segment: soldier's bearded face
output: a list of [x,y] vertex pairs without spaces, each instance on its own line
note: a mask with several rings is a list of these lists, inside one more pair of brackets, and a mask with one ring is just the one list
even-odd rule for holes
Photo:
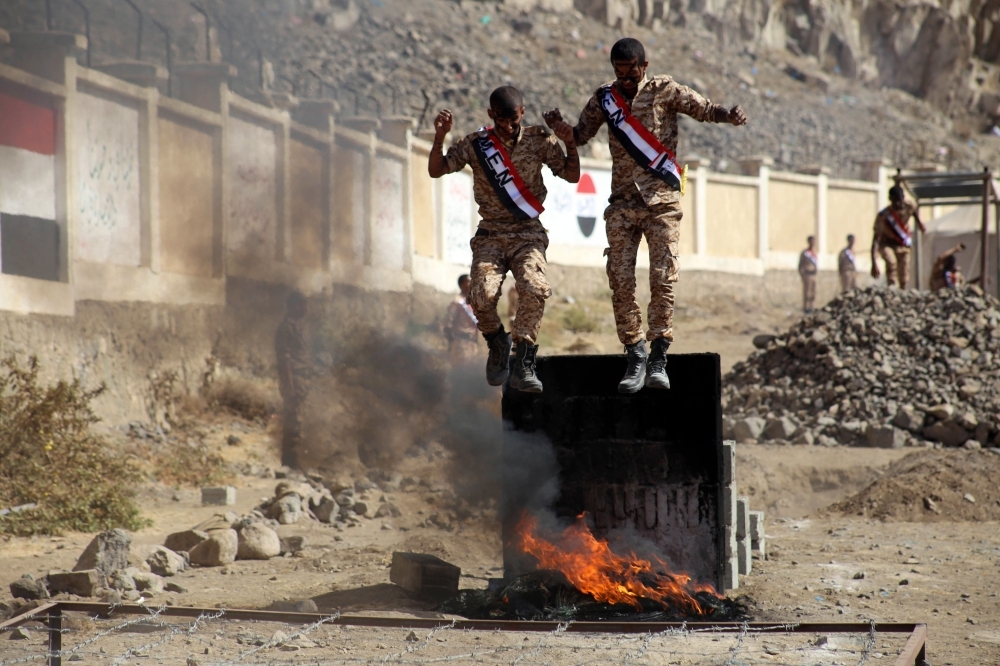
[[628,93],[633,93],[637,90],[639,82],[643,79],[646,70],[648,66],[648,61],[640,62],[637,58],[629,61],[616,61],[612,63],[615,71],[616,78],[622,89]]
[[491,108],[488,112],[490,118],[494,120],[495,129],[499,137],[504,140],[509,140],[516,136],[525,111],[523,107],[519,107],[514,113],[497,111]]

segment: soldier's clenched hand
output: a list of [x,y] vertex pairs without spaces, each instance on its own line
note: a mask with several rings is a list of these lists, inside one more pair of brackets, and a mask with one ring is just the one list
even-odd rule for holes
[[434,124],[437,139],[443,139],[450,132],[453,127],[454,120],[452,112],[448,109],[444,109],[439,113],[435,119]]
[[563,120],[561,112],[558,108],[554,108],[543,113],[543,117],[547,125],[554,130],[555,130],[554,122],[555,123],[564,121]]
[[735,105],[729,112],[728,122],[735,126],[741,126],[747,124],[747,118],[740,105]]

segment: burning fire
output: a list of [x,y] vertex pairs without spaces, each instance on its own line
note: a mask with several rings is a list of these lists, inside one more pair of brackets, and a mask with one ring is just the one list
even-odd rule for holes
[[691,616],[708,615],[713,609],[704,607],[693,595],[702,591],[721,599],[712,586],[692,582],[689,575],[670,573],[665,563],[657,558],[658,568],[649,561],[638,557],[633,553],[628,556],[621,556],[612,552],[606,540],[594,538],[585,521],[585,514],[581,514],[574,523],[552,541],[538,535],[538,519],[524,512],[515,530],[515,535],[510,545],[537,559],[539,568],[561,572],[575,588],[601,602],[612,604],[628,604],[641,611],[640,598],[658,602],[665,608],[674,608]]

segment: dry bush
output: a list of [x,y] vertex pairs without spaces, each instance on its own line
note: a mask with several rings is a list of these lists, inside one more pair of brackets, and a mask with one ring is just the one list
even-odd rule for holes
[[175,441],[165,445],[157,445],[157,450],[150,456],[156,480],[167,485],[199,487],[218,485],[226,480],[225,461],[219,454],[204,443],[191,440],[185,442]]
[[574,333],[589,333],[598,330],[599,326],[599,321],[594,317],[583,307],[577,305],[570,308],[563,314],[562,321],[564,328]]
[[275,393],[260,384],[247,379],[224,377],[216,380],[202,389],[202,395],[210,408],[224,410],[251,421],[265,422],[271,414],[279,411],[280,405]]
[[104,391],[104,385],[90,391],[83,389],[78,380],[43,386],[39,384],[37,359],[33,356],[24,368],[13,356],[0,363],[0,508],[36,503],[35,508],[0,517],[0,532],[22,535],[58,533],[69,530],[92,532],[119,527],[135,531],[146,525],[134,500],[136,484],[141,474],[130,461],[110,451],[108,443],[91,432],[90,426],[98,421],[90,406],[90,401]]

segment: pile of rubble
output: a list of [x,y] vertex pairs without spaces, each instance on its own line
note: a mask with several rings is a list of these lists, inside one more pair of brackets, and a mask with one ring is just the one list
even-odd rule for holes
[[[317,478],[305,482],[283,481],[277,484],[273,498],[265,498],[253,513],[255,517],[266,518],[282,525],[294,524],[305,516],[340,527],[349,527],[357,525],[362,517],[373,518],[391,518],[400,516],[401,512],[385,495],[381,495],[379,506],[375,509],[368,492],[378,490],[378,485],[364,477],[355,482],[322,481]],[[383,523],[383,527],[391,529],[390,523]]]
[[757,343],[765,347],[738,364],[725,376],[723,396],[725,437],[739,441],[771,441],[797,444],[854,445],[892,448],[931,443],[976,448],[1000,441],[1000,302],[973,286],[958,290],[945,290],[935,293],[871,287],[845,294],[796,324],[787,333]]

